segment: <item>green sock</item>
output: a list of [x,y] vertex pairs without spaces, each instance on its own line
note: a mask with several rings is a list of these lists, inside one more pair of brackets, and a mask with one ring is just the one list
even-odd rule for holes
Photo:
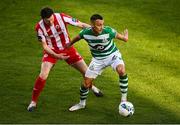
[[86,101],[89,91],[89,89],[84,87],[83,84],[80,88],[80,102],[82,105],[86,105]]
[[128,78],[127,74],[123,76],[121,76],[120,75],[119,80],[120,90],[122,95],[121,99],[122,101],[125,100],[126,102],[127,98],[128,86]]

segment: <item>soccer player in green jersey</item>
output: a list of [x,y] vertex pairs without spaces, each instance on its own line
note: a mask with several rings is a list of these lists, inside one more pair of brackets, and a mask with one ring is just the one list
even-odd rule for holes
[[110,66],[118,73],[119,77],[119,82],[121,94],[121,102],[123,101],[127,101],[128,81],[128,77],[125,71],[125,65],[122,59],[122,58],[121,54],[113,41],[113,39],[117,39],[122,40],[126,42],[128,41],[128,30],[126,29],[123,34],[118,33],[117,31],[112,28],[108,26],[104,26],[104,21],[102,16],[98,14],[93,14],[90,19],[92,27],[87,28],[82,30],[79,34],[79,35],[74,38],[66,47],[69,47],[81,39],[85,39],[87,42],[89,46],[91,53],[93,57],[87,71],[86,71],[84,83],[80,88],[80,102],[69,109],[69,111],[75,111],[86,107],[86,101],[89,91],[89,90],[92,86],[92,83],[95,78],[102,73],[103,69],[104,69],[108,66]]

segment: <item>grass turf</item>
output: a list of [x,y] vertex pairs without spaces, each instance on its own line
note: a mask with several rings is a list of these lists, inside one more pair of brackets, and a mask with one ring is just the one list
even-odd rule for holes
[[[7,0],[5,1],[0,1],[0,31],[0,53],[1,57],[0,64],[0,123],[107,123],[111,124],[115,123],[119,124],[128,123],[157,123],[161,124],[168,123],[180,123],[180,65],[180,48],[179,42],[180,40],[180,27],[179,23],[180,17],[180,12],[179,7],[180,1],[176,0],[158,0],[160,1],[153,0],[149,1],[145,0],[113,0],[109,1],[95,0],[71,0],[67,1],[63,0],[41,0],[37,1],[27,0]],[[79,86],[82,80],[80,73],[68,66],[62,61],[58,62],[50,74],[45,88],[40,97],[37,110],[32,113],[27,112],[26,109],[31,97],[31,93],[35,78],[39,74],[42,52],[40,44],[36,40],[34,29],[34,25],[39,19],[39,12],[42,7],[47,5],[51,6],[57,12],[64,12],[75,17],[84,22],[88,23],[91,15],[95,13],[100,13],[105,18],[105,24],[110,26],[121,32],[125,28],[129,28],[129,43],[124,43],[115,39],[116,44],[122,53],[126,66],[126,70],[129,76],[129,86],[128,99],[135,105],[135,113],[133,117],[129,118],[123,118],[118,113],[118,106],[120,98],[117,74],[108,68],[104,71],[102,75],[95,80],[96,85],[101,88],[105,95],[103,98],[96,98],[91,92],[88,96],[87,109],[72,113],[68,111],[68,107],[79,101]],[[91,57],[87,44],[82,40],[75,45],[81,54],[89,64]],[[69,31],[72,38],[81,30],[70,26]]]

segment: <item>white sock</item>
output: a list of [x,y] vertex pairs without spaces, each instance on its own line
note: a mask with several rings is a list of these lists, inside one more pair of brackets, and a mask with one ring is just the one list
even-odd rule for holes
[[99,89],[93,85],[92,84],[92,89],[91,87],[92,91],[93,91],[97,93],[99,93]]
[[85,106],[86,104],[86,99],[82,100],[80,100],[80,104]]
[[127,93],[123,94],[122,93],[121,100],[122,101],[127,101]]
[[31,104],[36,105],[36,102],[32,101],[31,100]]

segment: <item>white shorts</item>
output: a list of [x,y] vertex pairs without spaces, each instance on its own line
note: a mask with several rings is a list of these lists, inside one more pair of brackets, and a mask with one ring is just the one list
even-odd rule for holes
[[124,61],[123,60],[120,52],[118,51],[115,52],[110,55],[105,59],[101,60],[96,60],[98,59],[92,58],[92,59],[87,70],[85,74],[85,77],[91,78],[95,78],[94,79],[99,75],[101,75],[102,72],[105,67],[110,66],[114,69],[112,70],[116,70],[116,67],[120,64],[124,65]]

